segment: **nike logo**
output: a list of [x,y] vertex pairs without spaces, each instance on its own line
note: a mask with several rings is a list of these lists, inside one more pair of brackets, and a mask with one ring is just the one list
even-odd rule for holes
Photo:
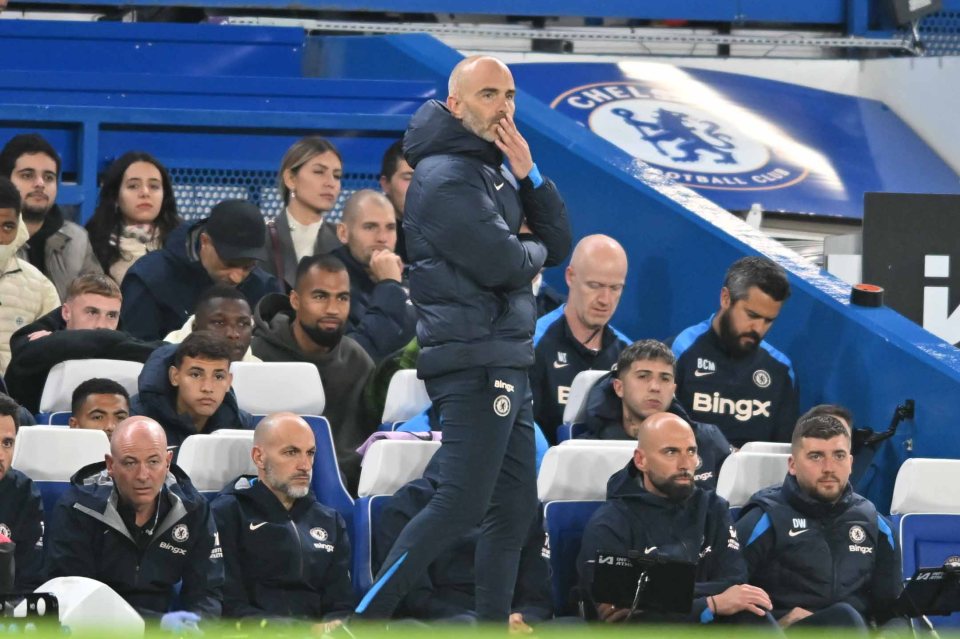
[[249,524],[249,528],[252,532],[263,526],[269,522],[261,522],[257,524],[251,523]]
[[787,533],[790,537],[794,537],[809,531],[811,529],[802,529],[800,530],[791,530]]
[[716,372],[714,371],[705,371],[697,370],[693,373],[695,377],[700,377],[714,374]]
[[569,361],[568,363],[563,363],[556,361],[553,364],[554,368],[559,369],[563,368],[569,365]]
[[655,550],[656,550],[657,547],[655,546],[651,547],[648,547],[644,549],[644,554],[649,554]]
[[498,191],[502,189],[502,188],[505,184],[505,181],[504,183],[496,184],[494,185],[496,190]]

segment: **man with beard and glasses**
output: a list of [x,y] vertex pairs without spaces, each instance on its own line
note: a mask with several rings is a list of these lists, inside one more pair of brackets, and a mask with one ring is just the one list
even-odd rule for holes
[[[608,481],[607,501],[597,509],[585,529],[578,561],[581,594],[585,600],[585,610],[607,623],[627,621],[662,622],[682,621],[708,623],[718,618],[727,621],[744,621],[766,617],[771,606],[770,599],[762,589],[746,584],[747,572],[736,533],[730,518],[728,503],[714,492],[696,486],[693,473],[698,463],[698,451],[693,430],[682,418],[670,413],[657,413],[649,417],[640,425],[634,458]],[[674,614],[633,613],[605,602],[592,601],[590,595],[598,552],[626,556],[633,550],[649,558],[692,563],[696,565],[694,599],[690,615]]]
[[225,581],[223,616],[228,617],[264,619],[287,618],[329,619],[349,614],[355,601],[349,570],[351,550],[344,520],[336,511],[319,503],[310,489],[316,446],[313,431],[303,419],[291,413],[277,413],[265,417],[256,428],[251,456],[257,470],[257,476],[240,476],[213,501],[212,508],[224,553]]
[[806,414],[797,424],[793,436],[787,476],[781,486],[767,488],[756,493],[742,510],[737,526],[749,572],[749,581],[769,593],[773,606],[773,614],[782,626],[850,626],[865,629],[867,621],[881,623],[891,618],[892,605],[902,590],[900,550],[890,525],[869,500],[853,492],[849,479],[852,470],[851,439],[848,427],[838,418],[828,414]]
[[790,294],[790,287],[785,270],[767,257],[751,256],[736,261],[727,271],[720,296],[720,310],[708,319],[683,331],[672,340],[672,348],[677,358],[677,398],[695,419],[717,425],[732,445],[739,447],[749,441],[789,441],[798,415],[798,386],[790,358],[763,340]]
[[252,352],[264,362],[298,361],[309,362],[317,367],[323,384],[326,401],[324,415],[330,422],[340,470],[344,476],[349,490],[354,494],[359,480],[360,457],[355,450],[376,430],[379,416],[366,414],[362,400],[364,388],[374,369],[373,361],[358,343],[344,334],[350,307],[350,281],[345,265],[333,255],[308,256],[299,262],[294,288],[289,295],[273,294],[262,299],[255,311],[255,327]]
[[19,257],[27,260],[53,282],[61,299],[65,298],[69,284],[81,274],[103,272],[93,252],[86,230],[81,226],[66,219],[56,203],[62,159],[52,145],[39,134],[19,134],[10,139],[0,152],[0,175],[9,178],[19,190],[22,200],[22,219],[29,234],[29,240],[20,250]]

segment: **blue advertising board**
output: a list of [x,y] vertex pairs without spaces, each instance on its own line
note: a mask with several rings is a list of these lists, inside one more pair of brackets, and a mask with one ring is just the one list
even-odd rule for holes
[[625,63],[532,63],[511,65],[517,85],[636,158],[729,210],[746,210],[758,202],[766,211],[861,219],[864,192],[960,193],[960,180],[955,172],[883,103],[781,82],[730,73],[677,67],[661,63],[629,62]]

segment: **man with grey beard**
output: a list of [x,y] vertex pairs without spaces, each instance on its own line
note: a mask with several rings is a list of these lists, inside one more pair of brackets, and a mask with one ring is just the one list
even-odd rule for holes
[[266,416],[256,427],[251,455],[258,472],[256,477],[242,476],[228,486],[213,503],[212,508],[223,548],[226,577],[223,612],[224,617],[329,619],[348,614],[355,602],[349,571],[351,552],[344,520],[336,511],[319,503],[310,489],[316,446],[313,431],[302,418],[292,413],[277,413]]

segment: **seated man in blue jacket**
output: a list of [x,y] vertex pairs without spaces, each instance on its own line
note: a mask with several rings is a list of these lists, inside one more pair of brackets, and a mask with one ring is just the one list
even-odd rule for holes
[[216,283],[236,287],[244,294],[252,308],[265,294],[282,290],[276,278],[259,267],[258,263],[265,259],[266,226],[258,206],[245,200],[224,200],[212,208],[209,217],[192,224],[182,224],[170,234],[161,250],[151,252],[139,260],[129,269],[121,285],[124,301],[121,310],[121,320],[124,328],[136,337],[148,340],[161,340],[170,332],[181,327],[194,310],[201,293]]
[[[163,428],[153,420],[137,415],[122,422],[113,435],[106,461],[82,467],[71,479],[71,486],[55,506],[48,528],[45,568],[48,577],[79,576],[95,579],[111,587],[145,618],[162,616],[163,627],[177,627],[220,616],[223,580],[222,554],[213,518],[207,503],[180,468],[172,464]],[[176,600],[180,610],[168,612]],[[178,596],[175,585],[181,583]]]
[[226,581],[224,596],[224,615],[232,617],[284,617],[317,619],[344,616],[351,612],[355,599],[349,572],[351,551],[344,520],[336,511],[319,503],[310,488],[316,446],[313,431],[302,418],[291,413],[277,413],[264,418],[255,430],[252,458],[258,470],[257,477],[240,476],[212,504],[225,555]]
[[636,440],[642,422],[655,413],[670,412],[685,420],[694,431],[698,450],[699,462],[694,477],[698,487],[714,490],[720,468],[732,449],[716,425],[693,421],[675,398],[675,357],[667,345],[656,340],[648,339],[635,342],[621,352],[614,371],[598,380],[588,394],[586,401],[586,431],[576,436],[583,439],[624,440],[629,439]]
[[765,589],[772,599],[774,615],[784,627],[795,625],[838,625],[865,628],[867,621],[884,622],[892,616],[892,605],[902,590],[900,550],[889,524],[868,500],[854,492],[848,480],[852,471],[851,436],[848,427],[839,419],[827,414],[808,414],[798,421],[793,435],[788,474],[782,485],[758,491],[742,510],[737,526],[749,572],[750,583]]
[[[475,527],[433,561],[404,597],[395,613],[395,617],[409,617],[425,620],[466,620],[475,616],[475,551],[480,532],[479,527]],[[545,540],[542,517],[536,516],[521,551],[509,623],[511,631],[529,631],[529,627],[552,618],[549,565],[543,555]],[[441,455],[438,451],[424,471],[422,478],[409,482],[395,493],[384,507],[374,534],[374,552],[377,566],[382,563],[403,527],[426,506],[436,492],[439,481],[439,466]]]
[[396,251],[398,228],[396,214],[392,205],[385,195],[372,190],[365,189],[356,192],[346,201],[341,222],[337,225],[337,237],[344,244],[332,252],[346,265],[350,281],[350,306],[347,334],[359,343],[375,363],[406,345],[415,335],[416,317],[404,280],[404,264]]
[[166,433],[168,445],[178,448],[189,435],[212,432],[221,429],[235,429],[254,428],[254,417],[238,407],[237,400],[231,388],[232,378],[230,371],[231,358],[236,355],[236,350],[226,338],[208,331],[195,331],[178,344],[170,344],[158,348],[147,361],[138,379],[138,395],[131,400],[132,413],[148,416],[161,424]]
[[[736,533],[730,518],[728,502],[714,493],[696,486],[693,474],[698,462],[697,447],[693,431],[683,419],[670,413],[658,413],[649,417],[640,425],[634,458],[624,468],[610,478],[606,503],[599,507],[585,529],[578,561],[581,593],[584,597],[588,614],[593,613],[603,622],[619,622],[629,619],[643,621],[684,621],[710,623],[717,617],[741,620],[766,616],[772,605],[766,593],[758,587],[746,585],[747,572]],[[694,563],[696,567],[694,594],[691,612],[688,616],[632,612],[603,601],[593,601],[590,595],[598,552],[627,556],[632,550],[651,558]]]

